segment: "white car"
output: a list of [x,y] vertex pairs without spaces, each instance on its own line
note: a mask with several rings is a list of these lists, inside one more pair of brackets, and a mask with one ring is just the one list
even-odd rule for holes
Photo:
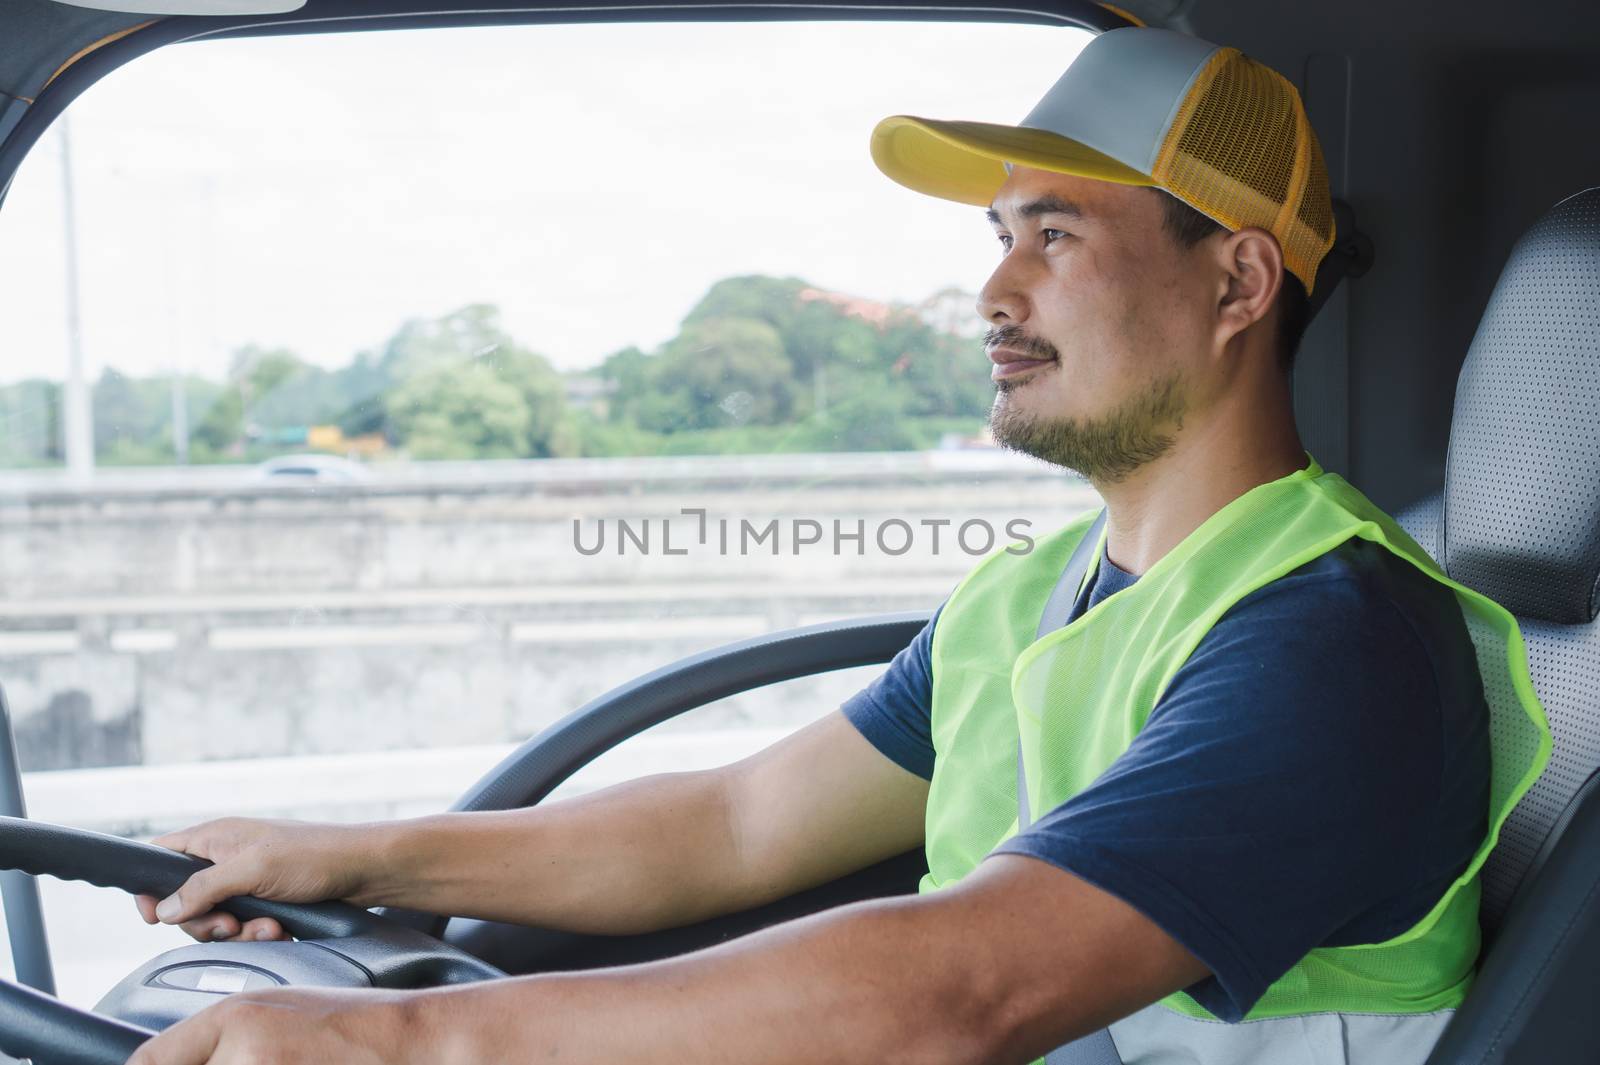
[[264,461],[255,468],[253,479],[258,482],[309,484],[345,484],[364,483],[371,480],[371,474],[363,465],[337,456],[313,453],[280,456]]

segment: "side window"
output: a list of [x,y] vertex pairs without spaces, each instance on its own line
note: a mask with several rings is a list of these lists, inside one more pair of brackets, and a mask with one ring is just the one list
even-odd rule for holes
[[[1083,33],[1031,25],[797,24],[521,27],[203,42],[152,53],[90,90],[33,151],[0,211],[0,316],[0,678],[13,712],[34,816],[137,836],[228,813],[358,819],[440,810],[514,745],[614,685],[700,650],[798,624],[936,606],[979,557],[1023,535],[1040,536],[1094,503],[1088,487],[991,445],[985,419],[993,391],[973,299],[999,254],[981,211],[916,196],[879,175],[867,154],[873,123],[894,112],[1014,122],[1076,55]],[[583,773],[571,786],[732,760],[835,708],[880,671],[873,666],[753,692],[686,714]],[[150,949],[118,899],[51,883],[45,901],[69,999],[88,1004]]]

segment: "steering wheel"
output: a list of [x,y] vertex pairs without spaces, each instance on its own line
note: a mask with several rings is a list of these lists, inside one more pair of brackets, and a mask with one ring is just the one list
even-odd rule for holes
[[[199,943],[163,953],[125,978],[90,1012],[0,978],[0,1052],[46,1065],[122,1065],[142,1041],[229,992],[283,984],[322,986],[412,988],[506,977],[506,972],[441,939],[447,915],[370,912],[342,902],[290,904],[237,896],[216,907],[242,920],[272,916],[297,942]],[[505,758],[455,804],[455,810],[503,809],[534,804],[592,759],[634,734],[695,707],[757,687],[833,670],[886,662],[911,642],[930,614],[918,611],[831,622],[760,636],[701,652],[625,683],[569,714]],[[149,844],[20,818],[0,817],[0,868],[81,881],[138,894],[166,896],[211,863]]]
[[[329,986],[413,988],[505,977],[505,972],[425,933],[344,902],[291,904],[244,896],[227,899],[217,907],[243,920],[271,916],[298,941],[286,942],[195,944],[165,953],[124,980],[100,1005],[122,1016],[143,1017],[163,1028],[231,991],[290,983]],[[210,862],[155,846],[93,832],[0,816],[0,865],[28,873],[81,881],[138,894],[167,896]],[[149,1028],[82,1010],[26,987],[0,979],[0,1051],[44,1065],[123,1065],[137,1046],[155,1033]]]

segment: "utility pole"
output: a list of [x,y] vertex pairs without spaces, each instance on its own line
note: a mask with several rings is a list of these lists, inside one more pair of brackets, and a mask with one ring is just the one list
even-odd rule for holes
[[79,297],[79,282],[75,195],[72,171],[68,119],[64,114],[59,118],[66,276],[66,304],[68,359],[63,408],[64,448],[68,472],[73,479],[88,480],[94,473],[94,436],[89,388],[84,376]]
[[186,384],[183,372],[179,369],[174,372],[172,382],[171,405],[172,433],[175,465],[187,465],[189,461],[189,435]]
[[[184,356],[184,338],[178,312],[177,289],[174,279],[175,269],[173,244],[169,241],[164,244],[163,267],[168,324],[167,346],[169,353],[168,359],[171,370],[170,406],[173,455],[175,465],[184,466],[189,464],[189,416]],[[174,231],[173,214],[173,196],[169,193],[163,200],[163,224],[168,234]]]

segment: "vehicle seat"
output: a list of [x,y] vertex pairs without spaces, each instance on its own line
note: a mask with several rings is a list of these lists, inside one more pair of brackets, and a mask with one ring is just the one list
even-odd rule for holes
[[1476,983],[1427,1065],[1592,1062],[1600,1045],[1600,1013],[1593,996],[1600,983],[1600,626],[1594,623],[1600,604],[1600,187],[1561,201],[1520,239],[1500,277],[1458,378],[1444,489],[1395,515],[1415,540],[1435,555],[1452,578],[1496,600],[1519,618],[1536,690],[1549,716],[1555,745],[1550,766],[1510,817],[1483,874],[1482,918],[1486,945]]

